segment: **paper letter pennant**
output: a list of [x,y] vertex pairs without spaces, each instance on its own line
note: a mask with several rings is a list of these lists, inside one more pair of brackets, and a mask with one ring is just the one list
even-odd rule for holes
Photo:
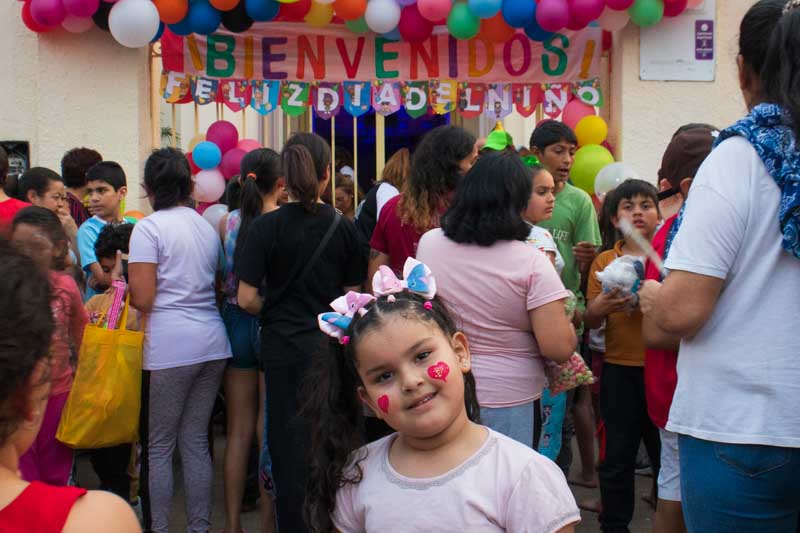
[[458,84],[458,96],[457,107],[461,116],[468,118],[478,117],[484,108],[486,93],[486,86],[481,83],[462,82]]
[[604,102],[599,78],[576,83],[573,88],[573,92],[576,97],[586,104],[597,107],[602,107]]
[[187,74],[169,71],[163,71],[161,78],[160,87],[162,96],[167,103],[185,103],[192,100],[190,92],[191,83],[190,78]]
[[384,116],[388,116],[396,112],[400,109],[401,105],[400,88],[399,83],[395,82],[386,82],[376,81],[373,93],[373,106],[376,112]]
[[247,80],[240,80],[228,79],[221,82],[222,101],[225,105],[235,113],[247,107],[251,101],[251,97],[250,93],[251,87]]
[[458,95],[457,81],[452,80],[430,80],[429,85],[430,106],[436,114],[440,115],[449,113],[455,109],[455,105]]
[[344,109],[353,117],[358,117],[367,113],[371,106],[371,85],[369,82],[351,81],[345,81],[343,84]]
[[411,118],[418,118],[427,114],[428,110],[428,83],[424,81],[416,81],[407,83],[402,86],[403,102],[406,112]]
[[512,96],[511,92],[512,84],[503,83],[488,84],[486,99],[486,115],[493,120],[500,120],[509,115],[512,111]]
[[537,106],[542,100],[543,93],[540,84],[532,84],[514,83],[512,86],[513,101],[515,105],[516,111],[526,118],[531,116],[535,111]]
[[558,117],[571,99],[572,94],[570,88],[570,84],[566,83],[553,83],[544,85],[543,110],[546,115],[553,119]]
[[280,104],[284,112],[290,116],[298,116],[303,114],[308,106],[310,90],[309,84],[305,82],[287,82],[282,85],[281,90],[282,96]]
[[219,80],[215,80],[199,77],[195,78],[192,78],[191,91],[195,102],[199,105],[206,105],[206,104],[218,101]]
[[280,82],[273,80],[253,80],[251,83],[251,107],[261,114],[266,115],[273,111],[278,107],[280,98]]
[[319,118],[327,120],[338,114],[342,104],[342,84],[338,83],[320,82],[315,91],[314,103],[316,114]]

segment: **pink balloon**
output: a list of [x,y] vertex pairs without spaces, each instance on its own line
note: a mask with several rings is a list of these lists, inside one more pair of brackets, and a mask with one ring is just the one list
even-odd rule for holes
[[65,19],[67,14],[61,0],[31,0],[30,7],[30,13],[33,20],[41,26],[50,27],[60,25]]
[[587,116],[596,114],[594,107],[586,104],[576,98],[569,102],[564,109],[561,118],[562,122],[574,130],[581,119]]
[[248,153],[252,151],[263,147],[258,141],[251,139],[244,139],[239,141],[236,148],[243,150]]
[[687,8],[689,9],[693,9],[698,7],[702,4],[703,0],[688,0]]
[[418,0],[417,4],[420,15],[427,20],[435,23],[447,18],[448,15],[452,6],[451,0]]
[[429,37],[433,30],[433,26],[432,22],[422,16],[416,3],[403,8],[398,26],[399,31],[403,39],[408,42],[419,42],[423,41]]
[[234,176],[239,174],[241,162],[247,152],[244,150],[239,148],[235,148],[225,153],[222,158],[222,161],[219,167],[225,179],[230,179]]
[[664,16],[670,17],[674,17],[682,13],[686,9],[688,4],[688,0],[669,0],[664,2]]
[[618,31],[624,28],[628,23],[630,19],[627,11],[617,11],[607,7],[600,16],[597,21],[601,28],[610,32]]
[[62,23],[62,27],[67,31],[71,33],[83,33],[89,30],[95,26],[93,19],[90,17],[76,17],[72,15],[67,15]]
[[210,170],[203,170],[194,177],[194,184],[193,197],[200,202],[216,202],[224,193],[226,186],[225,180],[219,169],[212,169]]
[[614,10],[625,10],[631,7],[635,2],[635,0],[606,0],[606,5],[610,8]]
[[85,18],[90,17],[98,10],[99,6],[100,0],[63,0],[63,5],[67,13],[76,17]]
[[537,6],[536,11],[536,19],[542,29],[546,31],[553,32],[559,31],[568,25],[571,21],[570,11],[567,3],[562,0],[541,0]]
[[569,0],[569,8],[573,25],[581,25],[584,27],[599,17],[602,13],[605,7],[605,0]]
[[206,140],[212,142],[218,146],[223,155],[237,146],[238,142],[238,131],[235,125],[227,121],[221,120],[212,124],[209,128],[206,135]]

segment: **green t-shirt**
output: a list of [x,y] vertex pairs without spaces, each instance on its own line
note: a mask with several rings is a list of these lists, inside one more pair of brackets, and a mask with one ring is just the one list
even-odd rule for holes
[[567,183],[562,191],[557,195],[551,220],[539,222],[538,225],[550,231],[556,243],[558,249],[565,263],[561,278],[566,288],[578,294],[580,290],[580,273],[572,249],[576,243],[586,241],[598,246],[602,241],[596,212],[590,196],[585,192]]

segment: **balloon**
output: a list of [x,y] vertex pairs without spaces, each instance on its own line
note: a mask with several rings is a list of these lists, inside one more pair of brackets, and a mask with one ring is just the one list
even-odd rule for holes
[[559,31],[568,25],[571,19],[568,4],[562,0],[542,0],[537,4],[535,15],[537,21],[543,30],[554,32]]
[[576,98],[569,102],[564,109],[561,118],[562,122],[574,130],[581,119],[586,116],[595,114],[595,108],[582,102],[582,101]]
[[311,0],[299,0],[293,3],[280,3],[279,12],[279,16],[281,20],[294,21],[302,21],[311,8]]
[[664,2],[664,16],[669,17],[674,17],[681,14],[688,6],[688,0],[669,0]]
[[265,22],[273,20],[278,15],[280,8],[280,4],[275,0],[241,0],[244,2],[247,15],[255,21]]
[[605,4],[604,0],[569,0],[569,5],[571,17],[573,21],[580,25],[582,24],[584,27],[599,17],[605,8]]
[[218,230],[221,219],[228,213],[228,207],[223,204],[214,204],[209,206],[203,211],[202,216],[214,229],[216,232]]
[[417,4],[413,4],[402,9],[398,29],[404,41],[411,42],[411,43],[423,41],[429,37],[433,30],[433,24],[428,20],[421,16]]
[[503,0],[501,12],[506,23],[510,26],[516,28],[522,28],[531,24],[535,17],[536,5],[532,0]]
[[221,120],[213,123],[207,131],[206,140],[216,144],[219,148],[222,154],[236,147],[239,139],[238,132],[235,125],[227,121]]
[[225,12],[233,10],[239,4],[239,0],[210,0],[210,4],[217,10]]
[[369,28],[366,23],[363,17],[353,20],[346,20],[345,25],[351,32],[359,34],[368,32]]
[[610,9],[617,10],[626,10],[632,6],[635,0],[606,0],[606,4]]
[[67,14],[61,0],[30,0],[30,15],[37,24],[47,27],[52,27],[60,25],[64,20]]
[[138,221],[142,220],[146,216],[143,212],[136,210],[131,210],[124,213],[124,217],[134,218],[134,219]]
[[105,2],[101,2],[98,9],[92,17],[93,20],[96,26],[105,31],[109,31],[109,23],[108,23],[110,12],[113,6],[113,3]]
[[417,4],[420,14],[429,21],[436,23],[446,18],[451,10],[452,4],[451,0],[418,0]]
[[25,2],[22,8],[21,17],[26,27],[32,31],[39,33],[46,32],[54,28],[52,27],[42,26],[35,21],[32,17],[30,11],[30,2]]
[[502,12],[490,18],[482,20],[479,35],[494,43],[505,43],[515,34],[515,29],[508,25],[504,19],[503,13]]
[[543,42],[550,38],[554,34],[551,32],[549,32],[541,28],[537,21],[535,15],[529,24],[524,27],[524,30],[526,34],[531,40],[539,42]]
[[304,18],[304,21],[310,26],[319,28],[327,26],[331,21],[333,17],[334,9],[332,4],[326,4],[313,1],[309,11]]
[[191,174],[194,175],[201,171],[202,169],[195,164],[193,158],[193,156],[191,152],[185,154],[190,167]]
[[468,40],[473,38],[478,32],[480,28],[480,19],[474,15],[467,4],[463,2],[457,2],[453,7],[447,19],[447,24],[448,30],[453,37],[463,40]]
[[225,179],[230,179],[234,176],[239,174],[241,162],[247,152],[239,148],[234,148],[226,153],[222,158],[222,161],[219,167]]
[[364,16],[367,8],[367,4],[366,0],[334,0],[334,10],[337,16],[347,21],[354,21]]
[[614,10],[607,7],[598,19],[599,26],[605,30],[612,32],[621,30],[629,23],[630,18],[627,12]]
[[662,18],[664,14],[664,5],[663,0],[636,0],[634,4],[629,8],[628,13],[631,19],[637,26],[644,27],[648,27],[657,24]]
[[395,28],[389,32],[384,33],[378,35],[382,38],[388,41],[399,42],[402,38],[402,37],[398,29]]
[[212,169],[210,170],[203,170],[194,177],[194,185],[193,196],[197,201],[206,202],[216,202],[222,196],[225,191],[226,185],[225,179],[219,169]]
[[188,0],[152,0],[158,10],[160,18],[165,24],[176,24],[183,20],[188,13],[189,5]]
[[689,0],[687,5],[687,9],[694,9],[698,7],[702,4],[704,0]]
[[574,185],[585,191],[590,195],[594,193],[594,184],[597,174],[606,166],[614,162],[614,158],[606,148],[598,145],[587,145],[578,149],[575,155],[574,163],[570,174],[571,180]]
[[600,200],[603,200],[607,193],[613,190],[623,182],[629,179],[641,179],[637,172],[623,162],[614,162],[602,168],[595,178],[594,185],[594,192]]
[[241,0],[233,10],[227,11],[222,13],[222,25],[228,30],[234,33],[241,33],[249,29],[255,21],[247,14],[245,2]]
[[189,26],[192,30],[192,32],[203,35],[207,35],[215,32],[221,23],[221,15],[219,11],[212,7],[208,0],[192,0],[187,17]]
[[416,0],[397,0],[399,6],[400,5],[402,7],[406,7],[410,5],[416,4]]
[[243,139],[238,142],[236,148],[244,151],[244,152],[248,153],[254,150],[262,148],[262,144],[257,141],[252,139]]
[[159,22],[159,27],[155,36],[151,39],[151,43],[154,43],[159,41],[163,34],[166,27],[166,26],[163,22]]
[[205,170],[212,169],[220,165],[222,158],[222,154],[219,148],[215,143],[207,141],[203,141],[196,146],[192,152],[192,157],[195,164],[198,167]]
[[63,0],[63,5],[67,15],[72,15],[73,17],[84,18],[91,17],[96,12],[99,7],[99,0]]
[[62,27],[67,31],[71,33],[83,33],[94,27],[94,22],[91,17],[91,16],[83,18],[72,15],[67,15],[62,23]]
[[500,12],[502,5],[502,0],[468,0],[468,6],[474,15],[481,18],[490,18]]
[[335,1],[333,0],[315,0],[318,2],[316,3],[325,4],[331,4]]
[[394,0],[370,0],[367,5],[365,15],[365,19],[368,26],[373,32],[380,34],[389,32],[396,28],[399,22],[401,13],[400,8]]
[[595,115],[588,115],[579,121],[575,128],[575,133],[578,140],[578,145],[581,146],[593,144],[600,145],[606,138],[608,134],[608,127],[604,119]]
[[138,0],[119,0],[113,7],[109,16],[109,28],[112,35],[121,45],[131,48],[138,48],[148,45],[158,31],[160,23],[158,11],[154,4],[150,1]]

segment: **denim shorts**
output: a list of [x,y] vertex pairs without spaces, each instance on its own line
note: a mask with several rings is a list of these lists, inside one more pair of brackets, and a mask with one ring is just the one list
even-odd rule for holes
[[260,339],[260,322],[259,317],[249,314],[237,305],[225,302],[222,315],[231,347],[233,356],[228,363],[229,367],[246,370],[255,370],[259,369]]
[[533,448],[534,428],[534,400],[521,405],[499,408],[481,407],[480,411],[481,423],[486,426],[523,444],[529,447]]

